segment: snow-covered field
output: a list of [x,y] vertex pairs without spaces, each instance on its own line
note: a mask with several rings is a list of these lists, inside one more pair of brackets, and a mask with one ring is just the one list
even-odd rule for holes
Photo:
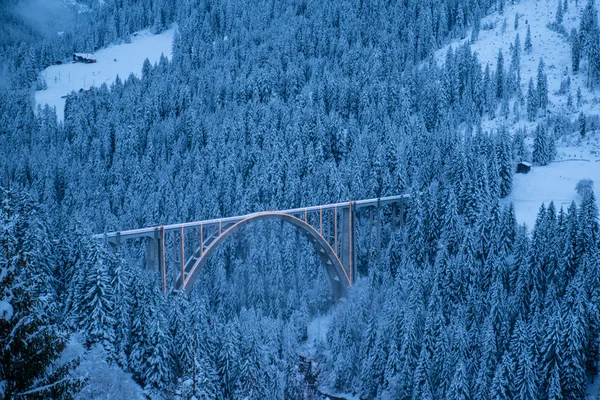
[[51,107],[56,107],[58,120],[62,121],[64,117],[64,107],[66,99],[61,97],[80,89],[88,89],[92,86],[99,86],[103,83],[109,85],[114,82],[117,75],[124,80],[132,73],[140,77],[144,60],[148,58],[151,63],[158,62],[162,53],[170,59],[172,52],[172,41],[176,26],[155,36],[146,30],[133,35],[130,43],[109,46],[94,53],[98,63],[90,64],[72,63],[50,66],[41,72],[41,77],[46,81],[48,89],[34,92],[36,104],[42,105],[47,104]]
[[600,199],[600,159],[587,161],[559,161],[543,167],[533,167],[529,174],[516,174],[514,178],[513,190],[506,200],[513,202],[517,219],[520,224],[525,223],[530,229],[534,226],[537,214],[542,203],[548,204],[553,200],[557,211],[562,207],[566,210],[572,201],[580,202],[580,197],[575,190],[576,184],[582,179],[592,179],[594,183],[594,190],[596,197]]

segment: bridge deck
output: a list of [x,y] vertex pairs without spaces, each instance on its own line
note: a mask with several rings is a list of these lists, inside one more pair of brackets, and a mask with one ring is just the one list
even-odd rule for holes
[[[244,215],[184,223],[167,225],[161,227],[157,226],[137,229],[99,234],[93,236],[94,239],[101,239],[105,238],[112,243],[118,240],[124,240],[145,237],[154,237],[159,228],[163,228],[165,232],[180,230],[183,228],[203,227],[235,223],[253,217],[263,214],[265,212],[257,212]],[[324,211],[334,209],[343,210],[351,205],[356,209],[371,207],[382,206],[400,201],[411,197],[407,194],[369,199],[350,202],[343,202],[317,206],[295,208],[293,209],[269,211],[282,214],[293,215],[304,214],[302,213],[322,210]]]

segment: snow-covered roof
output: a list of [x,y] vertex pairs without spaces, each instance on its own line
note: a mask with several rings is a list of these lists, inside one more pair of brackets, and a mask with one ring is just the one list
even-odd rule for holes
[[519,164],[529,167],[533,166],[532,165],[531,163],[525,161],[521,161],[520,163],[519,161]]
[[87,59],[94,59],[96,58],[92,55],[94,54],[86,53],[74,53],[75,56],[80,57]]

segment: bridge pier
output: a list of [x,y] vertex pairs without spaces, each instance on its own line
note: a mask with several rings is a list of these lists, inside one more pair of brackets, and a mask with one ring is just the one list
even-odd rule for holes
[[351,284],[354,283],[356,274],[355,269],[356,263],[355,240],[356,233],[355,226],[356,226],[355,222],[356,214],[354,208],[351,204],[349,207],[342,210],[342,217],[340,234],[341,238],[340,261],[348,273]]
[[147,245],[146,250],[146,270],[151,271],[155,271],[159,270],[158,265],[158,252],[157,239],[148,237],[146,240]]

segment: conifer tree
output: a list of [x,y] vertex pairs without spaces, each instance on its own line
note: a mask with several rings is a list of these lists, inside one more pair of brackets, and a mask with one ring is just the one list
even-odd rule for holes
[[539,96],[536,91],[532,80],[534,79],[530,78],[528,86],[527,97],[527,115],[530,122],[534,121],[536,117],[539,104]]
[[536,91],[539,97],[538,105],[542,110],[545,115],[548,104],[548,88],[547,77],[544,71],[544,64],[543,59],[540,59],[538,66],[537,82],[537,86]]
[[496,80],[496,97],[499,99],[503,98],[505,90],[504,85],[505,87],[504,68],[504,60],[502,50],[500,49],[497,56]]
[[571,45],[571,52],[572,70],[575,75],[579,71],[579,67],[581,56],[581,51],[580,38],[576,28],[573,28],[570,35]]
[[531,33],[530,29],[530,25],[528,25],[527,28],[526,38],[524,44],[524,51],[529,54],[531,53],[532,49]]
[[108,254],[101,244],[96,241],[90,243],[86,261],[79,267],[85,269],[86,263],[89,267],[83,277],[84,280],[83,285],[82,297],[77,300],[79,317],[79,326],[85,333],[86,341],[88,345],[99,343],[106,349],[108,353],[112,353],[115,340],[114,298],[109,272],[108,261]]
[[563,20],[564,13],[563,9],[562,0],[559,0],[558,3],[557,10],[555,16],[555,23],[558,25],[562,24]]
[[579,129],[580,135],[583,139],[585,137],[586,133],[586,118],[584,113],[582,112],[581,111],[578,117]]
[[28,195],[16,191],[9,186],[8,190],[0,186],[0,271],[0,341],[2,345],[0,351],[0,397],[4,399],[22,398],[41,399],[49,398],[72,399],[74,393],[82,387],[83,381],[71,376],[70,372],[78,365],[78,360],[71,360],[61,366],[52,365],[66,346],[67,339],[66,330],[57,313],[55,294],[53,289],[52,264],[52,248],[49,240],[50,234],[44,214],[41,209]]

